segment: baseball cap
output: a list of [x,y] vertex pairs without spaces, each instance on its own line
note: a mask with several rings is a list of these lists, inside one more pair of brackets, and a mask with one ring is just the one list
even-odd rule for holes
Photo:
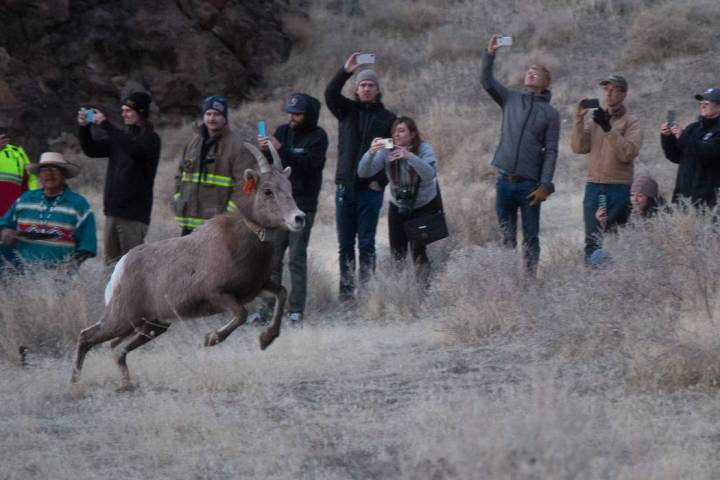
[[626,79],[620,75],[612,74],[600,81],[600,85],[604,86],[609,84],[617,87],[622,89],[623,91],[627,92],[628,88],[628,83]]
[[304,95],[300,94],[293,94],[288,100],[285,105],[284,110],[287,113],[293,113],[302,114],[307,112],[308,108],[308,103],[307,99]]
[[720,104],[720,88],[710,88],[706,90],[701,94],[695,95],[695,99],[699,101],[707,100],[716,103]]

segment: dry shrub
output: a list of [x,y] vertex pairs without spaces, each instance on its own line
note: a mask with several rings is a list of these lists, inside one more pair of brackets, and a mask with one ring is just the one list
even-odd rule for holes
[[444,270],[434,283],[427,305],[433,316],[443,319],[438,329],[445,334],[448,340],[468,343],[472,343],[482,339],[493,333],[515,331],[529,325],[524,303],[518,299],[529,285],[523,277],[519,263],[519,259],[515,252],[495,247],[469,247],[457,249],[451,253]]
[[418,318],[423,310],[422,306],[426,293],[420,277],[409,258],[404,262],[398,262],[392,261],[388,258],[380,261],[376,274],[370,282],[362,296],[366,299],[364,306],[370,318],[386,320],[409,320]]
[[87,261],[78,274],[69,274],[65,269],[49,269],[37,266],[27,267],[25,274],[4,274],[0,291],[0,302],[3,306],[0,316],[0,359],[16,359],[19,346],[26,346],[32,355],[57,355],[69,351],[74,345],[80,330],[96,322],[99,318],[99,301],[102,294],[100,290],[104,284],[105,269],[96,261]]
[[626,64],[634,66],[680,56],[695,55],[711,51],[720,39],[715,20],[720,14],[720,3],[713,0],[702,0],[685,4],[671,3],[659,7],[645,8],[635,19],[630,32],[630,37],[623,52],[623,58]]
[[379,2],[374,5],[370,5],[366,10],[366,17],[365,21],[370,30],[369,34],[397,34],[401,32],[403,36],[424,34],[428,31],[445,25],[447,21],[443,11],[435,7],[419,5],[407,1],[401,2],[383,3]]

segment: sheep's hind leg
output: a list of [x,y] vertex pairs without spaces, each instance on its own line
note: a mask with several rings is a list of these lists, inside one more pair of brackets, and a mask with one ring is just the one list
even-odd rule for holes
[[157,320],[152,321],[145,321],[143,325],[137,328],[135,334],[116,354],[115,360],[117,365],[121,372],[123,385],[120,390],[127,390],[131,389],[131,384],[129,372],[126,362],[126,357],[129,352],[143,345],[156,338],[167,331],[171,324]]
[[71,383],[76,383],[79,379],[83,364],[86,356],[90,349],[96,345],[119,336],[127,335],[130,332],[120,331],[106,327],[109,323],[101,321],[83,330],[79,334],[73,370],[71,378]]

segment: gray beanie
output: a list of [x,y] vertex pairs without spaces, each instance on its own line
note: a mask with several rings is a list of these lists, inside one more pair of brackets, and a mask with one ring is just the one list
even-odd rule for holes
[[658,195],[658,185],[655,180],[648,176],[636,176],[631,186],[631,193],[642,193],[651,198],[656,198]]
[[380,91],[380,83],[378,74],[374,70],[370,69],[366,69],[359,72],[356,78],[356,89],[362,81],[366,81],[368,80],[374,82]]

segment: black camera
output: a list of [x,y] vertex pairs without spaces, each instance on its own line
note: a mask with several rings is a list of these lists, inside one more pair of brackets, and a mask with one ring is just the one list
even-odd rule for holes
[[414,191],[413,187],[409,186],[400,186],[395,189],[394,194],[395,198],[398,208],[399,213],[403,215],[409,214],[412,207],[413,200],[414,196]]

